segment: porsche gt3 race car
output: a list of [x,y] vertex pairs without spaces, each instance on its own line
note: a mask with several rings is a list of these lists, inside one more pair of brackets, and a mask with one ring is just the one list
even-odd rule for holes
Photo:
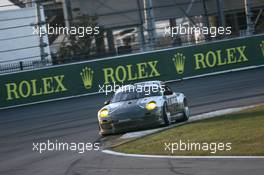
[[120,88],[115,92],[111,100],[105,102],[105,106],[98,111],[99,130],[99,134],[103,136],[105,135],[114,134],[127,131],[144,129],[151,128],[164,125],[166,126],[176,121],[185,121],[189,119],[189,109],[188,105],[187,100],[183,93],[178,93],[174,92],[166,85],[160,81],[149,81],[147,82],[143,82],[132,85],[127,85]]

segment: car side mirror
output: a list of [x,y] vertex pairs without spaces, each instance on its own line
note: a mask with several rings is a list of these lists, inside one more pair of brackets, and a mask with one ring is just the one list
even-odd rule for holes
[[108,100],[104,102],[104,105],[106,105],[110,104],[110,100]]
[[174,93],[171,91],[164,91],[164,95],[168,96],[166,95],[172,95]]

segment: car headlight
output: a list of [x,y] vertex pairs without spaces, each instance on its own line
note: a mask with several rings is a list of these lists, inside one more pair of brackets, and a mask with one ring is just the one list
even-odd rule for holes
[[152,101],[146,104],[146,109],[149,110],[154,110],[157,106],[156,102],[154,101]]
[[103,110],[99,111],[99,117],[102,118],[108,117],[109,112],[108,109],[101,109]]

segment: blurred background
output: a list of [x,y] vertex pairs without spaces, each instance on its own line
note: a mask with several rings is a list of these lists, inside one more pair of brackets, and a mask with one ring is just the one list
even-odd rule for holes
[[[264,0],[0,0],[0,74],[18,71],[69,63],[136,53],[168,48],[190,45],[237,37],[242,37],[264,33]],[[231,27],[232,35],[219,35],[215,37],[196,33],[183,35],[164,36],[164,27],[181,26],[193,27]],[[78,35],[52,34],[37,35],[33,29],[40,29],[44,31],[47,26],[56,27],[90,27],[100,26],[100,35],[93,34],[82,37]]]

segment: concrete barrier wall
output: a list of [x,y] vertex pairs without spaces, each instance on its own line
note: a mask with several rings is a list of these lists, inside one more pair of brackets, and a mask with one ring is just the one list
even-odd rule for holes
[[166,81],[207,74],[258,65],[264,65],[264,35],[221,41],[198,45],[157,51],[146,53],[118,57],[84,62],[59,66],[36,70],[0,75],[0,108],[26,104],[87,94],[97,93],[103,86],[114,83],[119,84],[127,84],[141,81],[152,80],[161,80]]

